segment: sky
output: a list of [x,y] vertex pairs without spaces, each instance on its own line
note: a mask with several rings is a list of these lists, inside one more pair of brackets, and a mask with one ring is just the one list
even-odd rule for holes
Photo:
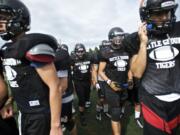
[[[122,28],[126,32],[130,33],[136,31],[140,22],[139,15],[139,0],[23,0],[23,1],[30,11],[31,15],[31,32],[39,32],[52,35],[58,40],[58,42],[64,43],[69,46],[70,50],[74,49],[74,45],[77,43],[82,43],[88,48],[93,48],[101,43],[101,41],[108,38],[108,33],[111,28],[117,26]],[[178,10],[178,18],[180,21],[180,10]],[[180,0],[176,0],[180,4]]]

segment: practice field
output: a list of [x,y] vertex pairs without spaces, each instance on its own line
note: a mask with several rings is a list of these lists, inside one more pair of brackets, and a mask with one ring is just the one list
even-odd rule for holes
[[[79,120],[78,112],[76,111],[75,118],[76,116],[77,123],[78,135],[112,135],[110,123],[110,119],[106,116],[104,114],[101,121],[97,121],[95,118],[96,113],[95,108],[97,97],[97,92],[94,90],[92,90],[91,95],[91,100],[92,104],[91,106],[86,112],[87,123],[88,123],[86,127],[81,126]],[[123,119],[123,131],[122,129],[123,134],[121,135],[142,135],[142,131],[135,123],[134,118],[134,114],[133,109],[131,104],[129,103],[127,106],[126,110],[126,114]],[[75,99],[75,103],[74,103],[77,111],[77,99],[76,97]],[[68,135],[68,133],[65,134]]]
[[[103,115],[102,119],[101,121],[97,121],[95,118],[96,110],[95,112],[95,107],[97,98],[97,94],[95,90],[92,90],[91,95],[91,100],[92,104],[90,108],[86,111],[87,123],[88,123],[86,127],[82,127],[80,124],[78,115],[77,111],[75,115],[77,122],[78,135],[112,135],[110,123],[110,119]],[[134,115],[133,106],[130,104],[132,103],[128,103],[126,110],[126,114],[123,119],[122,125],[123,125],[122,131],[122,135],[142,135],[142,129],[139,128],[136,124],[134,119]],[[77,98],[75,98],[75,103],[76,111],[77,109]],[[179,127],[179,131],[177,135],[180,135],[180,129]],[[69,135],[66,131],[65,135]]]

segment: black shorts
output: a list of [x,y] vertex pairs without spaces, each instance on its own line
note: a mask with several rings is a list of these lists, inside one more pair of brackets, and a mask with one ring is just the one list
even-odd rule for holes
[[0,116],[0,135],[19,135],[18,129],[16,123],[15,119],[13,117],[6,119],[2,119]]
[[105,90],[104,85],[107,83],[104,81],[98,81],[98,82],[100,86],[100,90],[98,90],[98,97],[101,98],[105,98]]
[[21,134],[22,135],[49,135],[50,131],[50,114],[46,113],[48,114],[25,114],[23,113],[19,115],[19,127]]
[[168,102],[162,101],[157,98],[153,95],[150,94],[143,89],[145,88],[141,88],[141,101],[143,116],[145,121],[144,124],[144,135],[166,135],[164,134],[169,135],[167,134],[175,135],[175,133],[177,129],[180,124],[180,99],[172,102]]
[[85,106],[85,102],[90,100],[90,84],[91,86],[90,81],[79,81],[75,80],[74,83],[76,91],[79,101],[79,106],[84,107]]

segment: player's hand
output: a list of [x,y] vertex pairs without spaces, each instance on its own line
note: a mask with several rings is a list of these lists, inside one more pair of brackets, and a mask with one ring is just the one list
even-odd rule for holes
[[13,109],[12,104],[6,104],[6,106],[5,104],[3,108],[2,108],[0,112],[3,119],[5,119],[9,118],[13,116]]
[[147,30],[147,24],[145,22],[143,23],[139,26],[138,33],[140,40],[140,41],[142,44],[143,45],[147,46],[148,41]]
[[122,91],[121,87],[119,83],[114,81],[108,80],[107,83],[111,88],[113,91],[117,92],[118,91]]
[[133,89],[134,83],[132,79],[131,79],[129,80],[128,81],[128,89],[131,90]]

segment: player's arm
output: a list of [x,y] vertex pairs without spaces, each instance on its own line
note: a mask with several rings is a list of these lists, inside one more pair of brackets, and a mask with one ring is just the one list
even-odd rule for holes
[[106,81],[110,80],[106,75],[104,71],[106,67],[106,62],[105,61],[101,61],[99,64],[99,68],[98,73],[101,78],[105,81]]
[[53,62],[55,57],[54,50],[49,46],[45,44],[39,44],[41,45],[37,45],[29,50],[26,54],[26,58],[30,61],[31,61],[31,66],[34,67],[44,83],[48,86],[49,90],[49,99],[51,115],[51,134],[56,133],[60,134],[62,132],[60,128],[61,125],[60,120],[61,113],[61,109],[62,99],[61,101],[62,93],[62,89],[59,84],[59,80],[57,76],[56,70]]
[[130,69],[128,72],[128,82],[127,80],[128,84],[128,88],[130,89],[133,89],[134,84],[133,79],[133,75]]
[[6,84],[2,76],[0,74],[0,108],[2,106],[7,99],[8,95],[8,91],[6,85]]
[[131,70],[133,74],[133,76],[137,78],[141,78],[145,70],[147,61],[147,47],[148,39],[147,34],[146,25],[144,22],[139,28],[138,34],[140,39],[140,47],[138,53],[139,54],[134,55],[131,59]]
[[98,82],[97,79],[98,74],[97,76],[98,72],[97,74],[98,70],[98,65],[96,64],[92,64],[92,71],[91,69],[92,72],[91,73],[93,86],[96,86],[94,85]]
[[60,81],[60,85],[62,89],[63,93],[66,89],[67,91],[68,85],[68,70],[59,70],[58,72],[57,70],[58,77]]
[[113,91],[121,91],[122,90],[120,84],[118,82],[111,80],[109,80],[111,79],[107,77],[104,71],[106,67],[106,65],[107,63],[103,61],[104,62],[101,61],[99,65],[99,69],[98,73],[103,80],[107,82],[106,83],[110,86]]
[[44,82],[49,88],[49,98],[51,113],[51,127],[61,126],[60,125],[60,120],[61,104],[62,89],[59,85],[59,80],[56,74],[56,70],[53,63],[49,63],[51,64],[46,64],[45,66],[38,68],[36,68],[36,70],[41,78]]

